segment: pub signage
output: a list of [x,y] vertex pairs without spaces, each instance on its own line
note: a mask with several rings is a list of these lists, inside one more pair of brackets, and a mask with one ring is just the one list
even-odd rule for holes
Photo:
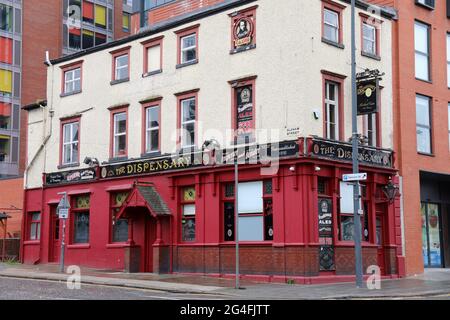
[[79,183],[80,182],[95,180],[97,176],[96,170],[91,168],[87,168],[89,169],[75,170],[45,174],[45,183],[47,186],[65,184]]
[[[161,158],[149,159],[126,163],[110,165],[102,167],[100,171],[100,178],[103,179],[140,175],[199,167],[204,166],[202,152],[197,152],[186,154],[169,156]],[[298,155],[299,147],[297,141],[288,141],[275,144],[270,144],[238,147],[233,149],[219,150],[216,154],[215,165],[227,165],[234,164],[237,156],[238,163],[247,164],[254,164],[268,162],[272,161],[277,158],[284,158]]]
[[378,79],[374,78],[375,79],[363,80],[358,81],[357,86],[357,115],[363,115],[370,114],[378,112],[378,94],[379,90]]
[[235,48],[252,45],[253,41],[253,35],[254,25],[253,20],[249,17],[245,16],[237,20],[234,26],[234,44]]
[[[323,158],[341,161],[352,162],[353,153],[351,144],[337,142],[317,139],[313,139],[311,154],[312,157]],[[368,147],[359,147],[358,158],[361,164],[389,168],[393,168],[393,155],[392,151]]]
[[253,128],[253,108],[254,110],[253,101],[253,90],[252,85],[248,85],[241,87],[237,88],[237,110],[236,114],[237,116],[237,127],[238,135],[248,134]]

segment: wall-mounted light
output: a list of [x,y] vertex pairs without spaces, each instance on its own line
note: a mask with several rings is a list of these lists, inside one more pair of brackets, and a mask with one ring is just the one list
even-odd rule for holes
[[388,184],[382,188],[383,191],[385,195],[391,204],[394,201],[399,191],[399,187],[393,183],[391,178],[390,177]]

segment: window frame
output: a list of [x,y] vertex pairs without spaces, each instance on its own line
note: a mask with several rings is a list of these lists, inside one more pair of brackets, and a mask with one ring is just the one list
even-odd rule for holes
[[[163,71],[163,42],[164,36],[158,36],[160,37],[153,38],[149,40],[142,42],[141,43],[143,47],[143,55],[144,59],[143,64],[143,77],[145,77],[164,72]],[[161,47],[160,48],[160,66],[159,70],[157,70],[149,72],[148,67],[149,67],[148,50],[157,46]]]
[[110,208],[109,213],[110,211],[109,224],[109,245],[125,245],[130,244],[129,240],[131,240],[130,237],[130,219],[127,219],[123,218],[118,220],[120,220],[125,219],[123,220],[128,220],[128,236],[127,240],[123,241],[114,241],[114,226],[113,224],[115,216],[115,212],[114,211],[121,208],[123,204],[123,202],[120,206],[115,203],[115,197],[116,195],[121,193],[123,194],[127,193],[129,197],[131,192],[131,188],[123,188],[125,189],[121,189],[107,190],[109,194],[110,201],[109,206]]
[[[174,31],[177,37],[177,63],[176,68],[178,69],[187,66],[199,63],[199,30],[200,24],[197,24],[180,30]],[[195,34],[196,44],[195,48],[196,52],[196,59],[186,62],[182,62],[182,39],[186,37]]]
[[[416,126],[415,124],[416,132],[416,150],[418,154],[422,155],[433,156],[434,151],[433,126],[433,116],[432,118],[433,111],[432,113],[433,107],[433,101],[431,97],[417,93],[415,96],[415,106],[416,120],[415,118]],[[428,106],[429,122],[428,127],[422,124],[417,123],[417,109],[418,105],[417,102],[417,98],[423,98],[428,100]],[[430,152],[422,151],[419,150],[419,145],[418,134],[417,132],[418,128],[429,130],[429,144]]]
[[[130,58],[131,46],[126,46],[128,47],[121,48],[110,52],[112,60],[112,73],[111,80],[110,84],[113,85],[120,83],[127,82],[130,80],[131,56]],[[128,65],[128,74],[127,78],[117,79],[116,74],[117,68],[116,63],[117,65],[117,59],[126,55],[127,55]]]
[[[83,64],[84,60],[80,60],[66,65],[60,66],[61,72],[61,92],[60,97],[63,97],[78,94],[82,92],[83,84]],[[75,69],[80,69],[80,90],[70,91],[72,92],[66,92],[65,90],[66,80],[65,82],[66,73],[69,72],[77,70]]]
[[[71,223],[70,224],[70,235],[69,242],[71,247],[82,246],[86,246],[90,245],[91,237],[91,193],[82,193],[70,195],[70,199],[71,207],[69,210],[70,214],[69,213]],[[75,242],[76,226],[75,227],[76,221],[76,214],[86,213],[89,215],[88,242]],[[89,197],[89,208],[76,208],[76,200],[80,197]]]
[[328,116],[326,100],[327,94],[327,83],[329,82],[333,83],[337,85],[338,95],[337,100],[338,106],[337,117],[338,115],[338,120],[336,124],[338,127],[336,134],[337,134],[336,140],[341,141],[345,140],[345,130],[344,123],[345,125],[344,112],[345,107],[344,104],[344,81],[346,78],[346,76],[341,75],[323,70],[322,69],[323,85],[322,83],[323,89],[322,107],[323,117],[323,137],[326,139],[331,139],[328,136],[328,127],[327,122]]
[[[27,237],[28,241],[40,241],[41,239],[41,227],[42,217],[42,213],[38,211],[34,212],[30,212],[28,213],[29,219]],[[36,238],[32,240],[31,233],[31,232],[33,228],[35,228],[35,232]],[[32,218],[34,214],[39,214],[39,219],[37,220]]]
[[[128,140],[129,134],[128,130],[129,126],[128,109],[128,105],[124,105],[126,106],[122,106],[115,108],[110,108],[110,159],[123,159],[128,157]],[[125,113],[126,117],[126,132],[125,130],[126,142],[125,153],[122,155],[115,155],[114,149],[115,147],[115,115],[122,114],[120,113]]]
[[[198,206],[196,205],[197,195],[197,189],[195,185],[196,184],[192,185],[187,185],[179,187],[180,193],[179,209],[180,215],[179,214],[180,220],[180,230],[179,228],[180,236],[180,243],[190,244],[195,243],[197,243],[199,238],[198,236],[197,229],[198,231],[197,224],[198,220],[197,219],[198,214],[197,210]],[[184,219],[190,219],[195,221],[195,240],[191,241],[184,240],[183,225],[183,221]],[[183,195],[184,195],[184,190],[192,188],[195,190],[195,199],[193,200],[185,200]],[[190,215],[186,218],[184,214],[184,207],[187,205],[194,205],[195,211],[194,215]]]
[[[262,193],[263,209],[261,213],[246,213],[238,214],[238,217],[263,217],[263,229],[262,231],[264,240],[260,241],[254,241],[256,240],[247,241],[239,240],[239,242],[248,243],[256,243],[269,244],[275,242],[274,238],[275,230],[273,217],[274,215],[274,207],[273,180],[269,178],[270,179],[265,179],[246,181],[241,181],[238,183],[255,182],[262,182]],[[235,195],[235,182],[231,181],[222,183],[220,190],[221,194],[221,205],[220,242],[223,243],[231,244],[236,242],[236,220]],[[233,217],[234,223],[234,228],[233,232],[234,236],[234,240],[225,240],[225,203],[233,203],[234,213]],[[266,230],[266,209],[265,205],[267,201],[272,201],[272,229],[274,233],[272,235],[272,239],[267,239]],[[233,196],[227,196],[226,189],[228,185],[232,186],[233,192]],[[266,193],[266,183],[270,182],[272,187],[272,193]]]
[[[322,33],[321,31],[322,38],[322,42],[328,44],[333,45],[342,49],[344,48],[343,41],[344,41],[343,36],[343,12],[346,6],[342,5],[331,0],[322,0],[321,21]],[[336,42],[325,37],[325,10],[333,12],[338,15],[338,41]]]
[[[161,129],[162,125],[161,120],[161,113],[162,97],[157,97],[159,98],[143,103],[142,104],[142,136],[141,140],[142,142],[141,151],[142,155],[156,155],[161,154]],[[159,130],[158,139],[158,150],[149,152],[147,150],[147,132],[155,130]],[[152,128],[150,129],[146,127],[148,123],[147,118],[148,110],[151,108],[158,108],[159,110],[158,116],[159,120],[159,124],[157,129]]]
[[[360,12],[361,22],[361,55],[370,58],[377,60],[381,60],[381,50],[380,46],[381,42],[381,26],[383,22],[382,20],[376,18]],[[375,53],[366,52],[364,49],[365,48],[364,43],[365,39],[364,34],[364,26],[366,25],[374,29],[375,44],[374,42]],[[374,21],[376,23],[370,23],[370,21]]]
[[[59,163],[59,167],[68,167],[79,166],[80,164],[80,154],[81,146],[80,142],[81,138],[81,116],[78,116],[69,118],[63,119],[61,119],[60,126],[60,150],[59,154],[60,156]],[[64,129],[66,125],[76,124],[74,123],[78,123],[78,142],[77,140],[78,148],[78,157],[75,162],[67,163],[64,162],[64,147],[66,143],[64,141]],[[73,140],[70,144],[74,144]]]
[[[198,112],[199,104],[198,95],[199,89],[196,89],[185,92],[176,94],[175,95],[177,98],[177,149],[193,149],[197,146],[198,138]],[[182,102],[191,99],[195,99],[195,106],[194,139],[193,144],[188,146],[184,146],[182,140],[183,136],[182,127]]]
[[[432,82],[432,72],[431,67],[432,69],[431,52],[431,25],[428,24],[415,19],[414,24],[414,49],[415,71],[415,79],[420,81],[431,82]],[[419,25],[427,28],[427,52],[426,54],[422,52],[417,50],[415,46],[416,39],[416,27]],[[427,58],[427,69],[428,73],[427,75],[427,79],[423,79],[418,77],[417,72],[417,56],[420,55]]]

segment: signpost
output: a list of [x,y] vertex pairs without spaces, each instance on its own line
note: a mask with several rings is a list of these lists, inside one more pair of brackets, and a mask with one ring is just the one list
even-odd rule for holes
[[60,220],[61,218],[63,223],[62,230],[61,244],[60,265],[60,272],[64,274],[64,269],[65,241],[65,237],[66,219],[68,219],[68,217],[70,206],[69,202],[67,198],[67,193],[65,192],[61,192],[63,193],[57,193],[63,195],[57,207],[57,212]]
[[344,174],[343,177],[343,182],[347,182],[362,181],[366,181],[367,179],[367,173],[357,173],[355,174]]

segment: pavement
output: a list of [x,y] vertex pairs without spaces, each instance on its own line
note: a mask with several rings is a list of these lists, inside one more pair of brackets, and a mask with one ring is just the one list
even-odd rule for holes
[[[353,299],[416,299],[437,297],[450,299],[450,269],[427,269],[424,274],[400,279],[382,280],[380,290],[370,290],[366,288],[357,289],[353,282],[315,285],[278,284],[274,283],[260,283],[243,279],[241,282],[242,290],[234,290],[234,279],[194,275],[172,274],[167,275],[147,274],[132,274],[110,270],[100,270],[88,268],[81,268],[81,284],[86,285],[93,285],[146,290],[177,294],[197,295],[205,299],[244,300],[248,299],[265,300],[319,300],[328,299],[332,300]],[[18,279],[41,280],[60,282],[66,282],[70,275],[58,273],[59,266],[54,264],[38,265],[6,264],[0,264],[0,284],[5,279]]]

